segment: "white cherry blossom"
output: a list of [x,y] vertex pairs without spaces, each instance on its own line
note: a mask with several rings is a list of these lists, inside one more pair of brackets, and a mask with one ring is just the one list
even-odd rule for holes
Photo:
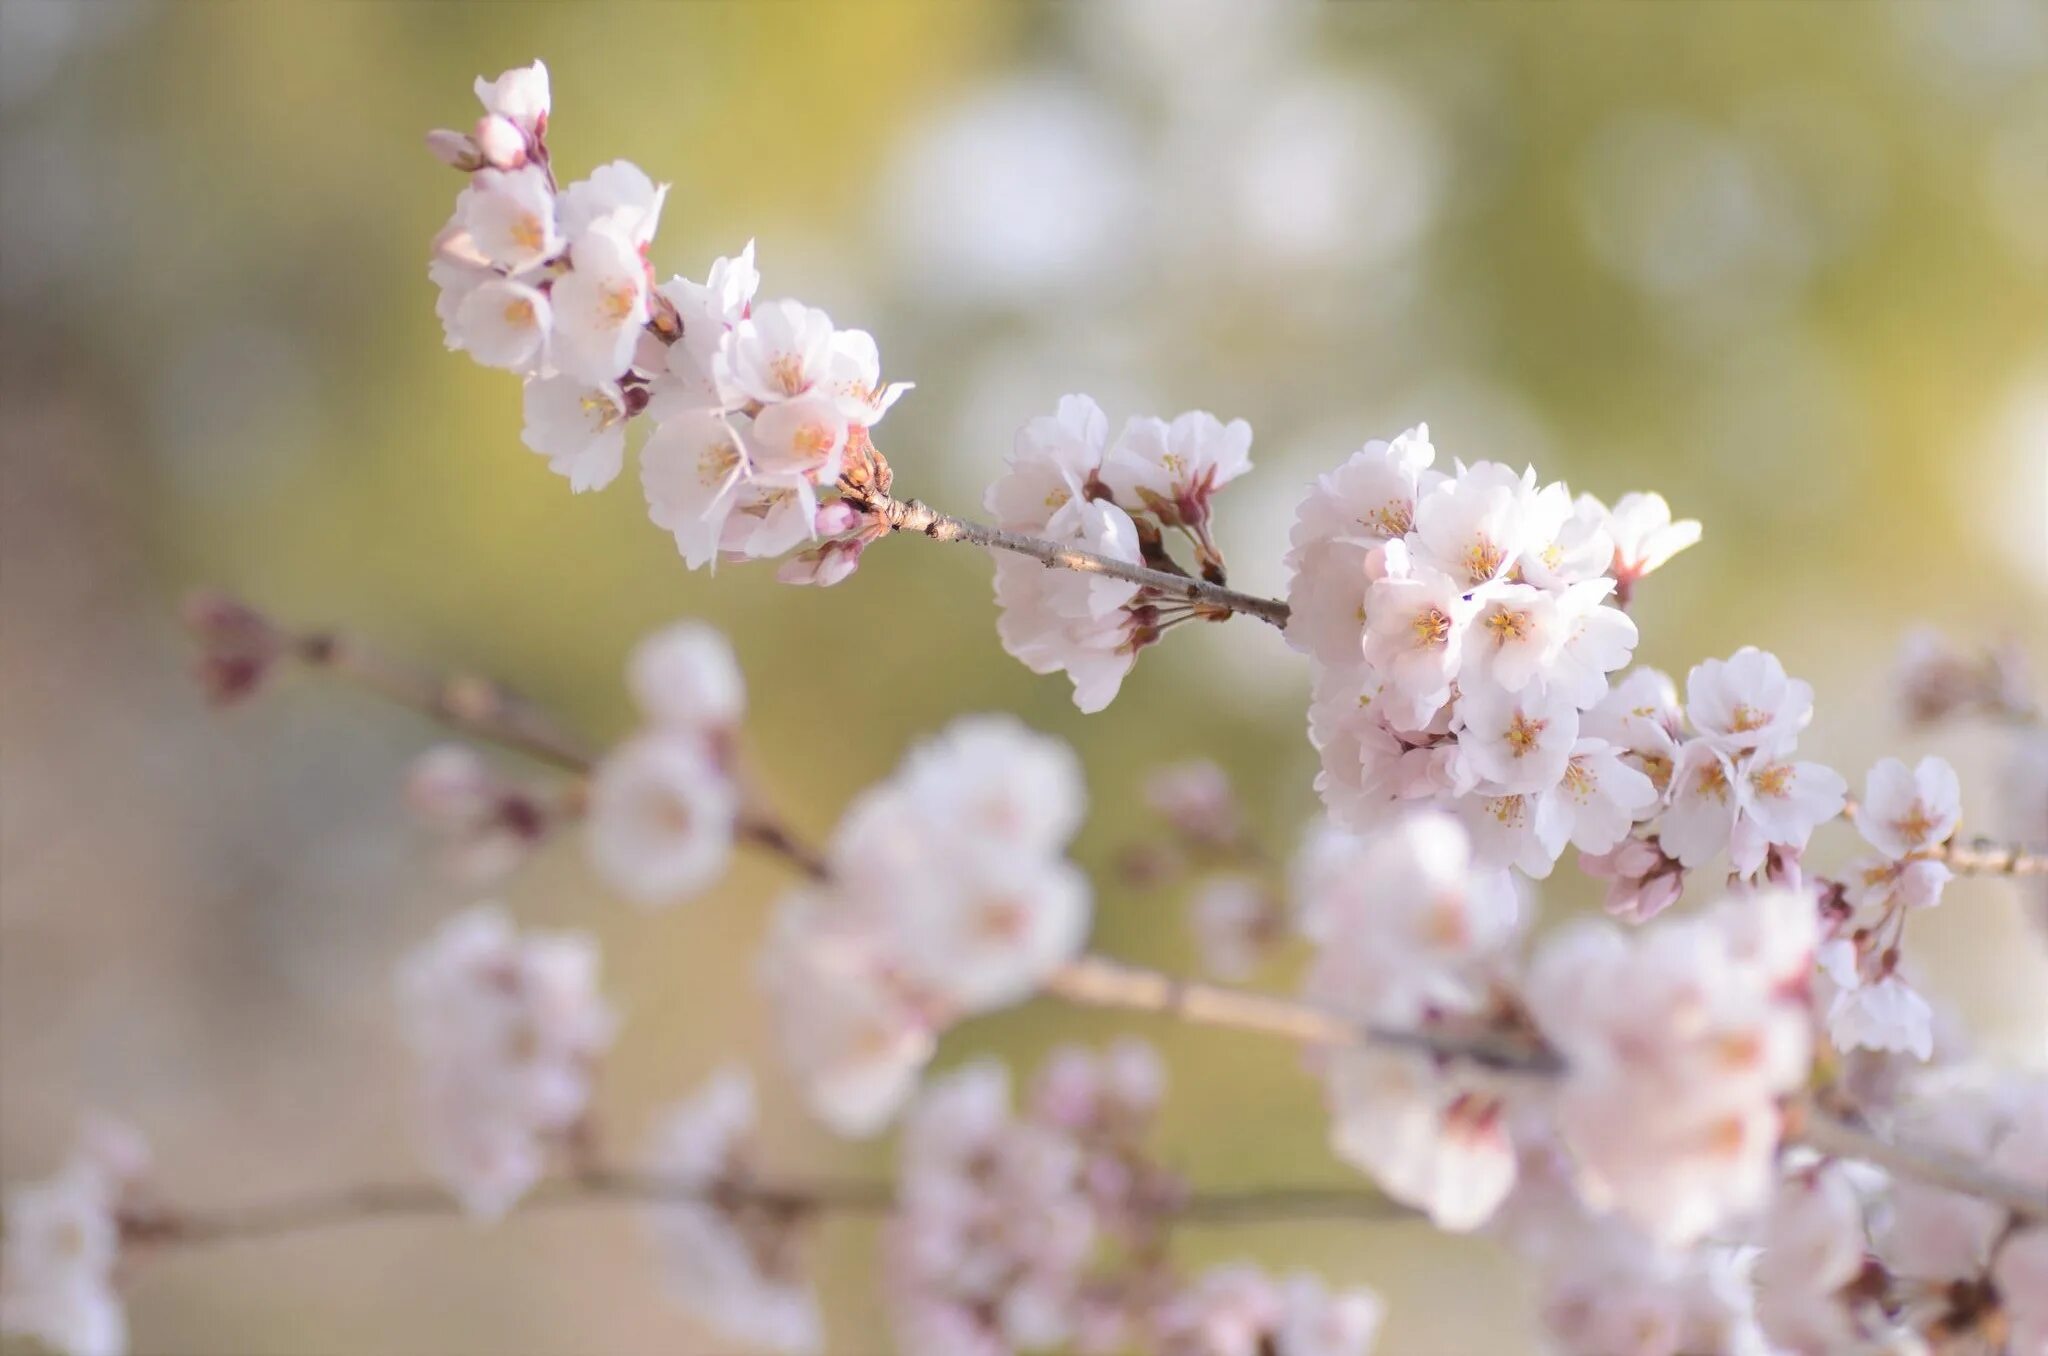
[[673,415],[658,426],[640,451],[641,479],[653,523],[671,532],[687,565],[694,570],[716,560],[724,533],[725,519],[732,512],[749,465],[741,432],[746,421],[711,409]]
[[1636,667],[1582,716],[1581,729],[1585,735],[1602,739],[1622,750],[1624,759],[1646,775],[1662,796],[1670,790],[1679,750],[1685,736],[1683,712],[1670,677],[1655,668]]
[[830,375],[835,328],[826,312],[793,300],[777,300],[756,305],[748,316],[734,326],[727,341],[719,349],[714,366],[719,387],[739,399],[769,405],[807,394]]
[[549,468],[569,480],[574,493],[602,489],[616,479],[624,465],[629,408],[623,390],[610,380],[593,385],[569,374],[531,379],[524,390],[525,425],[521,437],[526,446],[549,459]]
[[552,322],[552,306],[544,293],[521,282],[493,277],[469,290],[456,311],[450,340],[459,339],[459,347],[481,364],[530,375],[544,367],[548,333]]
[[1416,502],[1413,547],[1418,567],[1439,571],[1454,580],[1460,592],[1467,593],[1505,578],[1529,543],[1529,522],[1534,502],[1533,472],[1524,476],[1497,462],[1478,462],[1439,483]]
[[1474,608],[1450,576],[1431,570],[1384,578],[1371,585],[1366,604],[1365,658],[1386,681],[1381,698],[1388,719],[1405,728],[1421,728],[1450,698]]
[[1699,868],[1728,848],[1735,829],[1739,806],[1736,779],[1738,774],[1708,740],[1697,738],[1680,747],[1671,776],[1670,803],[1658,822],[1658,835],[1664,848],[1687,868]]
[[1578,741],[1579,717],[1575,706],[1539,686],[1511,694],[1480,687],[1463,693],[1458,703],[1460,756],[1491,792],[1539,794],[1553,789],[1564,775]]
[[1855,816],[1859,833],[1884,855],[1895,860],[1939,846],[1954,834],[1961,817],[1960,782],[1952,766],[1939,757],[1926,757],[1911,769],[1898,759],[1888,757],[1873,766],[1866,779],[1865,794]]
[[622,159],[599,167],[587,178],[572,184],[561,193],[559,213],[562,235],[577,244],[597,225],[617,233],[636,253],[647,246],[657,229],[668,186],[655,184],[640,168]]
[[1757,754],[1740,764],[1737,791],[1738,816],[1731,837],[1731,863],[1738,875],[1751,875],[1764,864],[1766,850],[1773,845],[1802,851],[1815,827],[1840,815],[1845,802],[1846,782],[1835,772],[1819,764]]
[[1532,501],[1527,526],[1527,540],[1519,564],[1519,574],[1526,582],[1545,589],[1557,590],[1608,575],[1615,551],[1604,506],[1587,494],[1574,499],[1563,482],[1553,482],[1540,490]]
[[1803,681],[1789,678],[1777,657],[1754,647],[1744,647],[1728,660],[1707,660],[1696,666],[1688,676],[1686,713],[1693,725],[1714,748],[1730,756],[1753,751],[1780,753],[1788,751],[1813,714],[1813,688]]
[[606,217],[576,234],[570,252],[571,270],[552,284],[551,296],[554,312],[552,359],[565,373],[593,384],[615,381],[632,363],[641,332],[649,317],[646,268],[635,242],[613,218]]
[[475,94],[488,115],[503,118],[529,136],[542,135],[551,107],[550,76],[544,62],[537,60],[528,66],[507,70],[491,81],[478,76],[474,83]]
[[1094,400],[1086,395],[1062,396],[1054,414],[1037,416],[1017,430],[1005,473],[988,488],[983,502],[999,527],[1012,531],[1044,532],[1054,516],[1075,499],[1086,499],[1089,482],[1100,474],[1108,419]]
[[1564,638],[1544,670],[1544,682],[1579,708],[1589,707],[1603,699],[1609,690],[1608,674],[1629,664],[1640,632],[1632,619],[1617,608],[1602,605],[1611,593],[1612,581],[1602,578],[1571,584],[1560,595],[1558,606]]
[[1628,493],[1619,498],[1607,515],[1606,530],[1615,545],[1611,572],[1625,603],[1636,582],[1668,561],[1676,553],[1699,542],[1702,526],[1695,520],[1673,521],[1669,507],[1662,496],[1654,493]]
[[1582,737],[1576,741],[1558,783],[1540,796],[1536,810],[1539,838],[1548,843],[1562,838],[1586,853],[1602,854],[1613,850],[1628,837],[1635,823],[1652,813],[1660,797],[1648,777],[1623,761],[1618,750],[1603,740]]
[[1102,461],[1102,479],[1126,510],[1146,509],[1164,526],[1203,530],[1211,515],[1211,499],[1215,491],[1251,469],[1249,450],[1252,439],[1251,426],[1241,419],[1226,424],[1207,411],[1191,411],[1168,421],[1156,418],[1131,418]]
[[1518,693],[1541,676],[1565,641],[1564,619],[1554,595],[1524,584],[1502,584],[1491,590],[1480,605],[1465,642],[1459,674],[1460,684],[1469,689],[1487,683],[1505,692]]
[[757,473],[766,478],[800,479],[813,483],[827,483],[837,478],[848,426],[836,403],[824,395],[807,395],[767,406],[750,422],[748,438],[751,462]]
[[485,263],[516,273],[537,268],[560,252],[565,240],[556,227],[556,200],[540,167],[530,166],[515,170],[480,169],[458,200],[458,217],[470,241]]

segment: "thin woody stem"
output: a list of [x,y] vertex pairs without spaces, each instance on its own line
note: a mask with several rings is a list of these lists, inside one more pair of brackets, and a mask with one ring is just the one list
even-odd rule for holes
[[2003,844],[1984,838],[1975,838],[1966,843],[1950,842],[1925,854],[1933,860],[1941,861],[1958,874],[2022,877],[2048,876],[2048,851],[2027,849],[2015,844]]
[[1284,627],[1290,614],[1286,602],[1243,593],[1203,579],[1152,568],[1069,547],[1049,540],[995,528],[939,512],[916,499],[900,500],[872,487],[845,491],[859,506],[880,516],[894,532],[915,533],[939,542],[959,542],[1012,552],[1036,559],[1049,567],[1111,576],[1206,608],[1254,616],[1276,627]]
[[493,680],[470,674],[442,674],[411,661],[387,655],[349,636],[329,632],[287,637],[291,654],[307,666],[421,714],[460,733],[486,740],[571,772],[588,772],[597,755],[580,740],[559,727],[541,707]]
[[2048,1222],[2048,1191],[1983,1169],[1977,1162],[1942,1147],[1888,1139],[1850,1121],[1808,1099],[1796,1105],[1788,1122],[1787,1138],[1831,1157],[1857,1160],[1880,1168],[1893,1175],[1998,1204],[2020,1219]]
[[[244,653],[260,648],[273,658],[290,658],[310,669],[420,715],[455,732],[530,757],[577,776],[587,776],[599,762],[599,754],[581,738],[567,730],[546,709],[495,680],[472,674],[439,672],[410,659],[390,655],[356,637],[332,631],[294,633],[238,599],[202,597],[189,610],[233,613],[232,649]],[[747,794],[735,832],[739,839],[778,855],[815,880],[828,872],[824,859],[762,805],[760,796]],[[196,622],[193,627],[205,645],[218,644],[218,631]]]
[[[1953,839],[1934,847],[1913,853],[1910,858],[1943,862],[1957,874],[2023,877],[2048,875],[2048,850],[2033,849],[2017,844],[2002,843],[1980,835],[1963,843]],[[1853,825],[1858,823],[1864,807],[1852,796],[1845,803],[1841,816]]]
[[1086,954],[1060,967],[1046,982],[1045,991],[1077,1005],[1153,1013],[1197,1024],[1274,1036],[1304,1044],[1340,1047],[1375,1046],[1466,1062],[1497,1074],[1538,1077],[1553,1077],[1563,1069],[1554,1053],[1540,1045],[1487,1033],[1464,1035],[1356,1023],[1320,1007],[1271,995],[1190,980]]
[[[459,1219],[466,1213],[460,1202],[435,1182],[409,1181],[361,1184],[244,1206],[205,1210],[151,1209],[122,1216],[123,1239],[136,1246],[185,1248],[271,1240],[379,1220]],[[804,1182],[686,1183],[653,1174],[602,1167],[540,1183],[517,1204],[514,1213],[527,1214],[582,1206],[704,1204],[727,1210],[757,1209],[792,1220],[810,1217],[887,1217],[897,1206],[893,1184],[869,1180],[821,1180]],[[1370,1191],[1344,1187],[1243,1188],[1195,1195],[1160,1207],[1174,1224],[1221,1226],[1299,1220],[1390,1220],[1410,1218],[1414,1213]]]

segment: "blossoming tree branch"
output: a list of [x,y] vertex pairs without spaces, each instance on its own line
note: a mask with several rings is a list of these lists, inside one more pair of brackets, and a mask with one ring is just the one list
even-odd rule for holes
[[[1082,711],[1106,709],[1140,654],[1181,624],[1247,617],[1281,628],[1313,682],[1306,722],[1326,812],[1291,857],[1251,840],[1221,772],[1195,761],[1154,778],[1159,834],[1125,863],[1132,877],[1186,885],[1209,979],[1151,972],[1088,950],[1094,884],[1066,855],[1087,803],[1074,753],[1002,715],[956,721],[850,804],[827,842],[803,842],[742,758],[746,684],[723,636],[687,621],[645,639],[625,665],[643,728],[605,750],[495,680],[435,673],[352,636],[296,628],[221,595],[188,606],[206,690],[229,702],[297,666],[424,714],[461,737],[418,758],[404,794],[461,878],[487,885],[552,836],[580,835],[597,875],[633,903],[659,908],[704,891],[742,848],[788,866],[758,968],[789,1078],[833,1132],[899,1135],[895,1180],[813,1180],[766,1164],[753,1146],[756,1074],[732,1064],[680,1099],[631,1154],[599,1139],[588,1113],[604,1056],[621,1034],[587,935],[524,931],[491,905],[457,915],[397,963],[397,1012],[413,1054],[423,1179],[310,1187],[288,1200],[176,1204],[135,1131],[91,1118],[64,1168],[8,1197],[0,1326],[76,1356],[113,1356],[128,1346],[120,1279],[158,1249],[269,1239],[367,1221],[627,1203],[644,1212],[669,1292],[726,1342],[787,1354],[830,1349],[832,1330],[803,1271],[808,1232],[837,1215],[883,1219],[882,1285],[898,1348],[914,1356],[1061,1350],[1189,1356],[1361,1356],[1382,1317],[1374,1294],[1244,1262],[1190,1273],[1168,1244],[1175,1229],[1298,1218],[1409,1222],[1490,1236],[1531,1268],[1544,1347],[1589,1356],[2048,1351],[2048,1082],[1986,1063],[1914,987],[1908,925],[1962,875],[2048,876],[2041,845],[1962,838],[1962,788],[1945,761],[1878,762],[1860,787],[1797,753],[1815,693],[1759,648],[1698,662],[1683,683],[1632,663],[1641,581],[1701,535],[1652,493],[1605,503],[1496,461],[1441,461],[1424,427],[1366,444],[1307,487],[1295,515],[1284,601],[1234,591],[1212,530],[1222,491],[1250,469],[1251,428],[1202,412],[1112,421],[1083,395],[1022,427],[976,522],[901,495],[874,432],[909,386],[884,381],[876,341],[795,300],[761,300],[753,248],[661,283],[649,260],[666,189],[623,160],[562,186],[548,151],[548,73],[539,63],[476,84],[483,116],[428,143],[466,178],[429,264],[448,345],[523,381],[526,443],[582,493],[618,479],[633,435],[649,514],[691,566],[772,558],[789,583],[836,585],[895,533],[989,549],[1002,645],[1038,674],[1065,673]],[[1362,1174],[1357,1189],[1208,1190],[1167,1166],[1148,1143],[1165,1078],[1142,1041],[1060,1050],[1020,1086],[993,1060],[926,1076],[939,1033],[985,1012],[1043,999],[1251,1031],[1313,1052],[1334,1152]],[[2048,750],[2019,665],[1916,640],[1903,681],[1915,716],[1995,718],[2019,730],[2016,785],[2048,835]],[[1607,885],[1606,919],[1534,932],[1529,888],[1567,855]],[[1280,942],[1300,937],[1314,953],[1295,993],[1245,988]],[[1810,849],[1822,829],[1863,845],[1852,861]]]

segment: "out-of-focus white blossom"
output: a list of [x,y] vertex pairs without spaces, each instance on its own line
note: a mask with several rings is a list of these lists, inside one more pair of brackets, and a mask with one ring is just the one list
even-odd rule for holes
[[471,1214],[488,1219],[504,1214],[542,1175],[547,1148],[568,1134],[587,1111],[594,1065],[612,1040],[617,1020],[596,990],[599,955],[593,940],[576,933],[518,933],[502,909],[480,905],[452,919],[400,962],[397,979],[402,1025],[418,1065],[422,1130],[432,1165]]
[[[1427,1030],[1479,1015],[1488,998],[1487,978],[1518,930],[1518,900],[1505,875],[1475,871],[1465,832],[1446,815],[1417,814],[1366,840],[1331,830],[1312,837],[1295,865],[1295,898],[1301,929],[1319,948],[1305,988],[1309,997],[1356,1020],[1397,1028]],[[1514,1182],[1515,1156],[1502,1100],[1450,1068],[1415,1053],[1366,1046],[1331,1053],[1325,1073],[1333,1149],[1369,1174],[1393,1197],[1427,1211],[1440,1227],[1465,1231],[1485,1222]]]
[[779,1214],[774,1203],[751,1200],[744,1194],[751,1177],[749,1141],[756,1117],[752,1080],[742,1068],[724,1068],[687,1099],[667,1111],[659,1122],[648,1158],[648,1170],[679,1191],[698,1191],[699,1199],[666,1201],[648,1210],[648,1222],[662,1256],[664,1281],[676,1300],[724,1338],[769,1351],[797,1356],[822,1349],[822,1324],[815,1295],[803,1275],[791,1236],[796,1222]]
[[1002,1352],[1060,1346],[1070,1337],[1083,1275],[1098,1240],[1095,1213],[1083,1186],[1084,1157],[1075,1141],[1052,1128],[1011,1116],[1008,1078],[1000,1065],[981,1061],[936,1080],[921,1094],[905,1123],[899,1160],[899,1209],[884,1244],[893,1320],[905,1356],[949,1356],[962,1351]]
[[134,1131],[113,1121],[88,1120],[64,1166],[48,1180],[10,1187],[6,1194],[4,1243],[0,1243],[0,1335],[24,1336],[64,1356],[122,1356],[128,1345],[127,1317],[114,1283],[122,1245],[121,1208],[149,1167],[148,1147]]
[[687,621],[673,624],[641,640],[628,659],[627,683],[640,709],[653,725],[677,732],[715,739],[725,739],[737,726],[745,708],[745,682],[728,639],[715,628],[700,622]]
[[1539,1028],[1564,1060],[1567,1071],[1554,1099],[1557,1123],[1576,1160],[1580,1192],[1597,1208],[1614,1210],[1670,1246],[1689,1244],[1729,1219],[1750,1215],[1769,1202],[1780,1124],[1778,1099],[1803,1087],[1812,1057],[1804,993],[1816,939],[1817,915],[1811,898],[1791,892],[1764,891],[1729,899],[1707,913],[1624,934],[1604,925],[1575,925],[1546,943],[1536,958],[1525,995]]
[[[910,752],[896,776],[862,794],[844,816],[829,845],[830,884],[786,902],[769,970],[789,1055],[822,1115],[847,1133],[870,1133],[892,1116],[930,1049],[932,1029],[959,1013],[992,1009],[1023,999],[1081,948],[1092,910],[1089,882],[1064,855],[1086,800],[1077,762],[1064,746],[1002,717],[965,718]],[[854,1023],[872,1027],[872,1037],[834,1028]]]
[[1884,1316],[1875,1306],[1860,1302],[1849,1290],[1863,1272],[1868,1248],[1864,1206],[1848,1174],[1840,1165],[1826,1164],[1790,1175],[1782,1184],[1760,1234],[1760,1251],[1752,1270],[1759,1326],[1773,1344],[1794,1356],[1827,1356],[1865,1349],[1866,1340],[1878,1334],[1867,1329]]
[[737,796],[729,775],[713,763],[700,743],[685,735],[656,730],[627,742],[607,755],[591,777],[586,838],[593,866],[604,880],[636,903],[651,906],[672,903],[702,891],[723,874],[730,860],[738,811]]
[[1275,1279],[1251,1264],[1228,1264],[1207,1270],[1189,1287],[1169,1300],[1155,1318],[1158,1356],[1366,1356],[1373,1347],[1385,1312],[1377,1295],[1362,1287],[1334,1291],[1308,1272]]

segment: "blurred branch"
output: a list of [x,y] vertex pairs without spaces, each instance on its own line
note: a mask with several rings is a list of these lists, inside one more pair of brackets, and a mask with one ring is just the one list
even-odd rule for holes
[[[2032,849],[2021,845],[2003,843],[1981,836],[1962,843],[1952,839],[1934,847],[1910,854],[1914,858],[1943,862],[1959,875],[2048,876],[2048,851]],[[1863,808],[1855,797],[1845,799],[1842,817],[1852,825],[1857,825]]]
[[[238,598],[204,591],[186,600],[184,622],[203,648],[199,668],[201,682],[217,705],[242,700],[259,690],[279,662],[291,661],[423,716],[454,731],[524,755],[574,774],[589,775],[601,755],[565,728],[545,708],[494,680],[474,674],[438,672],[413,660],[388,654],[355,637],[335,631],[293,631]],[[750,794],[736,830],[737,838],[782,857],[813,880],[825,877],[825,861]]]
[[494,680],[471,674],[443,674],[408,659],[388,655],[354,637],[331,631],[294,632],[242,600],[223,594],[203,591],[188,599],[183,609],[184,622],[203,648],[198,673],[210,697],[220,705],[242,700],[261,688],[281,662],[293,662],[370,693],[456,731],[510,749],[571,772],[587,773],[596,761],[596,752],[558,725],[543,708]]
[[1277,627],[1284,627],[1290,614],[1286,602],[1242,593],[1204,579],[1147,567],[1064,546],[1052,541],[994,528],[938,512],[916,499],[898,500],[871,484],[858,487],[842,486],[842,493],[859,508],[882,517],[892,532],[916,533],[940,542],[960,542],[1018,553],[1041,561],[1046,566],[1117,578],[1218,613],[1239,613],[1254,616]]
[[[154,1209],[129,1212],[120,1218],[124,1241],[134,1245],[191,1247],[270,1240],[377,1220],[465,1218],[461,1202],[432,1181],[360,1184],[247,1206],[208,1210]],[[758,1211],[788,1224],[816,1217],[883,1217],[897,1206],[893,1185],[880,1181],[830,1180],[796,1183],[685,1183],[647,1173],[601,1168],[542,1182],[513,1208],[521,1215],[578,1206],[698,1204],[730,1212]],[[1159,1207],[1176,1224],[1220,1226],[1300,1220],[1389,1220],[1413,1217],[1415,1213],[1369,1190],[1340,1187],[1244,1188],[1192,1195]]]
[[1788,1117],[1786,1141],[1800,1143],[1830,1157],[1857,1160],[1882,1169],[1890,1174],[2000,1205],[2022,1220],[2048,1221],[2048,1190],[1988,1171],[1973,1160],[1937,1146],[1889,1140],[1830,1111],[1810,1098],[1794,1105]]

